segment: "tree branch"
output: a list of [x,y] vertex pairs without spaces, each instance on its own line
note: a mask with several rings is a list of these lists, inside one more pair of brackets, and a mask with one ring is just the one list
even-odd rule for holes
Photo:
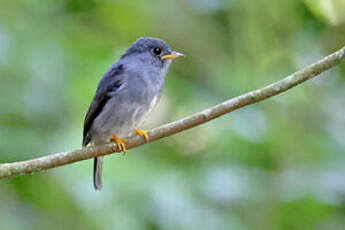
[[[255,90],[231,99],[200,112],[171,123],[164,125],[149,131],[150,142],[175,134],[202,124],[235,110],[250,104],[258,102],[283,92],[301,83],[310,79],[340,63],[345,59],[345,46],[343,48],[315,63],[281,80],[260,89]],[[30,160],[18,162],[0,164],[0,179],[21,175],[33,173],[48,169],[57,167],[75,162],[113,153],[118,152],[116,144],[110,142],[110,144],[99,146],[92,146],[81,149],[54,154]],[[145,144],[144,138],[138,136],[129,138],[126,149],[130,149]]]

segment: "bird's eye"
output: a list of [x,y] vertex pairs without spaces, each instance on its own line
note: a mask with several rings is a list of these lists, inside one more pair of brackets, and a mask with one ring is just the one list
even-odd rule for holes
[[162,52],[161,48],[157,47],[153,49],[154,54],[158,56],[158,54],[159,56]]

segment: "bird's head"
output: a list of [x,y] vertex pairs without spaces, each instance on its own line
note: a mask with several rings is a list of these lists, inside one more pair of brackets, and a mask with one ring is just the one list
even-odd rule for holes
[[143,68],[152,68],[148,71],[161,71],[166,72],[170,65],[172,60],[185,55],[183,54],[172,50],[168,44],[164,41],[157,38],[143,37],[135,41],[132,45],[125,53],[120,59],[127,59],[135,62],[139,66]]

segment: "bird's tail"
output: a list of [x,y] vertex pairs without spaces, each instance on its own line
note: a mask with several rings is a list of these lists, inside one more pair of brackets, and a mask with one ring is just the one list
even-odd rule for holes
[[103,155],[102,157],[98,157],[94,158],[94,165],[93,178],[94,188],[97,190],[101,190],[103,186],[102,181],[103,162],[103,157],[104,159]]

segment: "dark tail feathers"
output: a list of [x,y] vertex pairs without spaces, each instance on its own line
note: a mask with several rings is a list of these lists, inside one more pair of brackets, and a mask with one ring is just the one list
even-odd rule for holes
[[97,190],[101,190],[103,186],[102,181],[103,162],[103,158],[105,157],[98,157],[94,158],[94,165],[93,178],[94,188]]

